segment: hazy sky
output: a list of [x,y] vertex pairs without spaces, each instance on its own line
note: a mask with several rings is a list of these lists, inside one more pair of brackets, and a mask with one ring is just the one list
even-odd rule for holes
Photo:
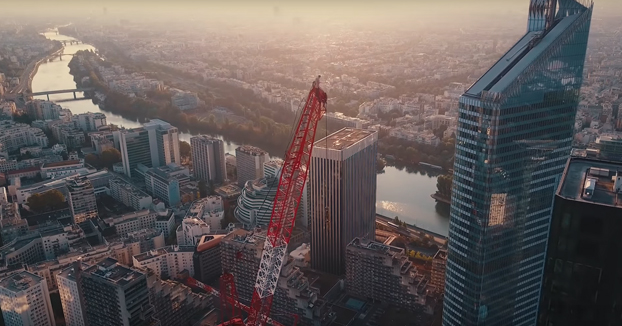
[[[506,17],[526,18],[530,0],[379,0],[375,1],[361,0],[246,0],[65,0],[1,0],[5,17],[16,17],[16,15],[40,18],[49,17],[94,16],[99,18],[108,17],[112,20],[120,18],[138,21],[145,19],[180,20],[191,18],[208,20],[215,19],[253,23],[280,20],[291,22],[292,19],[301,19],[307,22],[331,20],[352,23],[376,25],[416,22],[428,25],[452,23],[456,25],[498,20],[504,21]],[[622,0],[596,0],[594,18],[605,16],[619,16],[622,20]]]

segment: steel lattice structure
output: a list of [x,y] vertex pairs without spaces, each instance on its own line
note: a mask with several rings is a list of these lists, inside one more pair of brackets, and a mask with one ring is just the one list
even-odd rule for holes
[[308,169],[314,142],[317,125],[326,111],[327,94],[319,87],[319,76],[314,82],[301,113],[290,145],[286,153],[278,186],[266,239],[251,304],[248,318],[246,325],[258,326],[266,324],[268,318],[281,269],[284,263],[288,244],[293,230],[296,215],[308,174]]

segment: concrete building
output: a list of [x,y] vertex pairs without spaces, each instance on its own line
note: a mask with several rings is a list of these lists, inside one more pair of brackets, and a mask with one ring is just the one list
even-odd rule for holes
[[174,245],[171,246],[155,249],[142,253],[133,257],[133,266],[142,269],[148,268],[154,271],[157,276],[164,278],[172,278],[185,269],[193,276],[195,271],[193,258],[195,247],[193,246]]
[[119,141],[119,149],[121,154],[124,172],[125,176],[132,177],[138,164],[142,164],[148,167],[152,167],[152,157],[150,143],[150,133],[144,128],[137,128],[133,129],[125,129],[112,132]]
[[139,325],[143,326],[152,325],[153,321],[154,308],[149,299],[149,291],[145,273],[119,264],[115,259],[106,258],[83,271],[81,281],[81,290],[83,294],[86,318],[89,326],[130,325]]
[[372,241],[355,238],[348,245],[346,251],[346,290],[349,294],[364,298],[368,298],[386,303],[415,312],[421,312],[428,311],[430,315],[434,312],[432,307],[425,307],[429,289],[427,280],[409,260],[403,249]]
[[132,184],[120,178],[114,178],[109,180],[110,190],[110,195],[117,200],[121,202],[127,206],[134,208],[136,210],[140,210],[152,207],[153,200],[151,196]]
[[315,143],[309,170],[308,183],[311,230],[311,264],[314,269],[338,275],[345,273],[346,263],[346,246],[356,237],[373,241],[375,234],[376,173],[377,151],[377,132],[368,130],[345,128]]
[[175,231],[174,226],[175,228],[175,217],[174,212],[170,209],[165,209],[163,210],[157,210],[156,212],[157,214],[155,224],[155,229],[161,231],[165,238],[168,239]]
[[241,146],[236,149],[236,161],[237,167],[238,187],[244,187],[247,181],[265,177],[264,176],[264,163],[269,160],[269,154],[265,151],[256,147],[245,145],[246,146]]
[[94,189],[89,179],[85,176],[79,176],[67,179],[67,183],[66,186],[68,190],[68,201],[72,214],[74,223],[80,223],[88,219],[97,218],[98,214],[97,204]]
[[221,221],[224,217],[224,200],[219,196],[209,196],[193,202],[187,212],[185,218],[196,218],[204,221],[209,226],[211,231],[219,230],[222,229]]
[[58,274],[56,276],[59,294],[63,311],[63,315],[67,326],[86,326],[84,310],[84,303],[82,299],[81,289],[78,282],[80,279],[82,271],[89,268],[89,265],[79,261],[64,269]]
[[193,256],[194,270],[194,278],[204,283],[210,283],[214,281],[222,274],[221,257],[221,251],[220,244],[225,235],[202,235],[198,242]]
[[179,148],[179,133],[178,129],[167,122],[157,119],[153,119],[143,125],[148,132],[151,157],[151,165],[149,166],[155,167],[167,165],[171,163],[181,164],[181,160]]
[[133,257],[143,252],[165,247],[165,237],[162,231],[155,229],[142,229],[137,231],[131,232],[125,236],[117,239],[107,239],[111,250],[111,257],[115,258],[120,263],[124,265],[131,266],[133,265]]
[[36,99],[26,103],[26,111],[30,117],[36,120],[54,120],[59,119],[59,115],[63,109],[61,106],[52,101],[49,101]]
[[149,209],[144,209],[142,210],[125,214],[104,219],[104,222],[109,226],[114,226],[116,230],[116,234],[119,236],[124,237],[133,232],[148,228],[153,230],[155,227],[155,223],[158,213]]
[[211,230],[209,225],[202,220],[198,218],[184,218],[181,223],[176,230],[177,244],[187,246],[196,246],[202,235],[209,234]]
[[100,127],[107,125],[106,115],[100,112],[95,113],[91,112],[88,112],[79,114],[72,116],[72,119],[77,128],[85,132],[94,131],[98,131]]
[[205,135],[197,135],[199,136],[194,136],[190,139],[191,151],[194,172],[194,176],[196,179],[208,182],[211,181],[215,184],[223,184],[227,178],[224,144],[223,140]]
[[265,240],[265,235],[260,235],[253,232],[240,229],[236,229],[223,238],[220,244],[221,250],[221,256],[222,270],[232,273],[235,278],[235,282],[240,301],[246,304],[250,303],[252,296],[263,249],[263,244]]
[[172,105],[176,107],[182,111],[195,109],[198,105],[199,99],[196,93],[180,91],[176,91],[174,95],[172,95],[171,100]]
[[618,303],[622,290],[620,279],[622,268],[617,258],[622,248],[622,241],[618,232],[622,227],[622,162],[606,161],[587,158],[571,157],[568,161],[554,198],[553,211],[547,247],[538,321],[538,325],[615,325],[622,324],[622,317]]
[[42,129],[30,127],[26,124],[20,123],[16,123],[10,120],[0,121],[0,152],[9,152],[14,151],[26,146],[35,146],[48,147],[48,139]]
[[178,178],[158,167],[156,168],[151,168],[145,172],[145,183],[148,194],[149,193],[155,197],[164,201],[169,207],[173,207],[179,205],[181,201],[180,188],[180,182]]
[[447,249],[439,249],[433,258],[432,262],[431,283],[435,288],[437,292],[441,294],[444,293],[445,287],[446,261],[447,262]]
[[231,184],[219,187],[215,190],[216,194],[222,198],[224,205],[224,209],[227,209],[231,207],[235,207],[237,200],[241,193],[241,188],[235,184]]
[[56,326],[47,285],[46,280],[29,272],[23,271],[8,277],[0,281],[0,305],[5,325],[10,326]]
[[213,307],[213,296],[209,294],[199,293],[195,293],[188,287],[180,283],[169,280],[161,280],[153,273],[148,273],[149,298],[154,307],[154,317],[157,321],[158,325],[177,326],[198,325],[197,322],[209,312]]

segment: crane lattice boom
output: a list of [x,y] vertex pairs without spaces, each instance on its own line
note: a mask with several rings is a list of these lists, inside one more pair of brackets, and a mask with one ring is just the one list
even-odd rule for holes
[[292,141],[286,153],[275,198],[269,226],[251,303],[250,310],[246,325],[255,326],[264,326],[268,318],[281,269],[284,263],[288,245],[294,225],[296,215],[305,185],[318,122],[323,116],[326,111],[327,94],[319,87],[319,75],[313,84],[299,118]]

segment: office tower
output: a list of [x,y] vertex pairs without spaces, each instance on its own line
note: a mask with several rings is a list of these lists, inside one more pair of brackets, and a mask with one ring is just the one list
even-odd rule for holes
[[98,212],[96,198],[94,189],[89,179],[85,176],[75,176],[77,177],[70,178],[66,180],[66,184],[68,191],[68,201],[73,217],[74,223],[80,223],[86,220],[98,217]]
[[223,184],[227,177],[224,144],[222,140],[204,135],[198,135],[200,136],[195,136],[190,139],[191,151],[194,173],[195,178],[206,182],[211,181],[216,184]]
[[204,283],[210,283],[214,281],[222,274],[221,257],[221,249],[220,244],[225,235],[203,235],[198,242],[193,256],[194,264],[194,278]]
[[179,133],[178,129],[167,122],[157,119],[153,119],[143,125],[148,132],[152,164],[149,166],[155,167],[167,165],[171,163],[181,164],[179,144]]
[[377,151],[377,133],[370,130],[344,128],[315,143],[309,170],[308,183],[311,229],[311,267],[324,272],[340,275],[345,273],[346,261],[346,246],[356,237],[372,241],[375,236],[376,171]]
[[120,151],[121,152],[124,174],[130,177],[136,173],[135,170],[138,164],[142,164],[148,167],[152,167],[152,158],[149,133],[145,128],[137,128],[133,129],[125,129],[113,132],[118,135]]
[[242,190],[240,197],[238,198],[237,205],[234,211],[234,215],[237,220],[244,225],[244,228],[251,229],[257,226],[268,226],[270,221],[274,200],[277,190],[279,179],[272,176],[270,177],[247,181]]
[[86,264],[78,261],[73,263],[70,267],[64,269],[56,275],[58,285],[58,289],[63,311],[63,315],[67,326],[85,326],[84,307],[79,283],[82,271],[90,266]]
[[346,290],[348,294],[383,302],[415,312],[422,312],[428,304],[426,300],[429,290],[428,281],[412,264],[402,248],[386,245],[379,242],[371,241],[355,238],[348,245],[346,249]]
[[443,319],[443,325],[532,325],[536,323],[539,297],[554,191],[570,153],[574,122],[578,104],[592,10],[592,6],[585,6],[574,0],[531,0],[527,33],[487,72],[463,94],[459,101],[459,120],[456,144]]
[[0,305],[5,325],[10,326],[52,326],[56,325],[54,317],[46,280],[36,275],[26,271],[22,271],[5,278],[0,281]]
[[247,181],[264,177],[264,163],[269,161],[269,154],[265,151],[256,147],[245,145],[246,146],[241,146],[236,149],[236,164],[238,183],[238,187],[244,187]]
[[167,173],[158,168],[153,168],[145,171],[145,183],[147,192],[155,197],[164,201],[168,207],[173,207],[179,205],[181,201],[180,183],[178,178]]
[[94,265],[84,270],[81,276],[81,288],[84,300],[84,309],[86,317],[87,325],[94,326],[127,325],[147,326],[152,324],[154,310],[150,302],[146,275],[140,271],[120,265],[115,259],[105,258]]
[[622,325],[622,309],[619,304],[622,297],[622,267],[619,258],[622,247],[620,232],[622,228],[622,163],[581,158],[571,158],[568,162],[555,196],[546,261],[540,306],[539,325]]

